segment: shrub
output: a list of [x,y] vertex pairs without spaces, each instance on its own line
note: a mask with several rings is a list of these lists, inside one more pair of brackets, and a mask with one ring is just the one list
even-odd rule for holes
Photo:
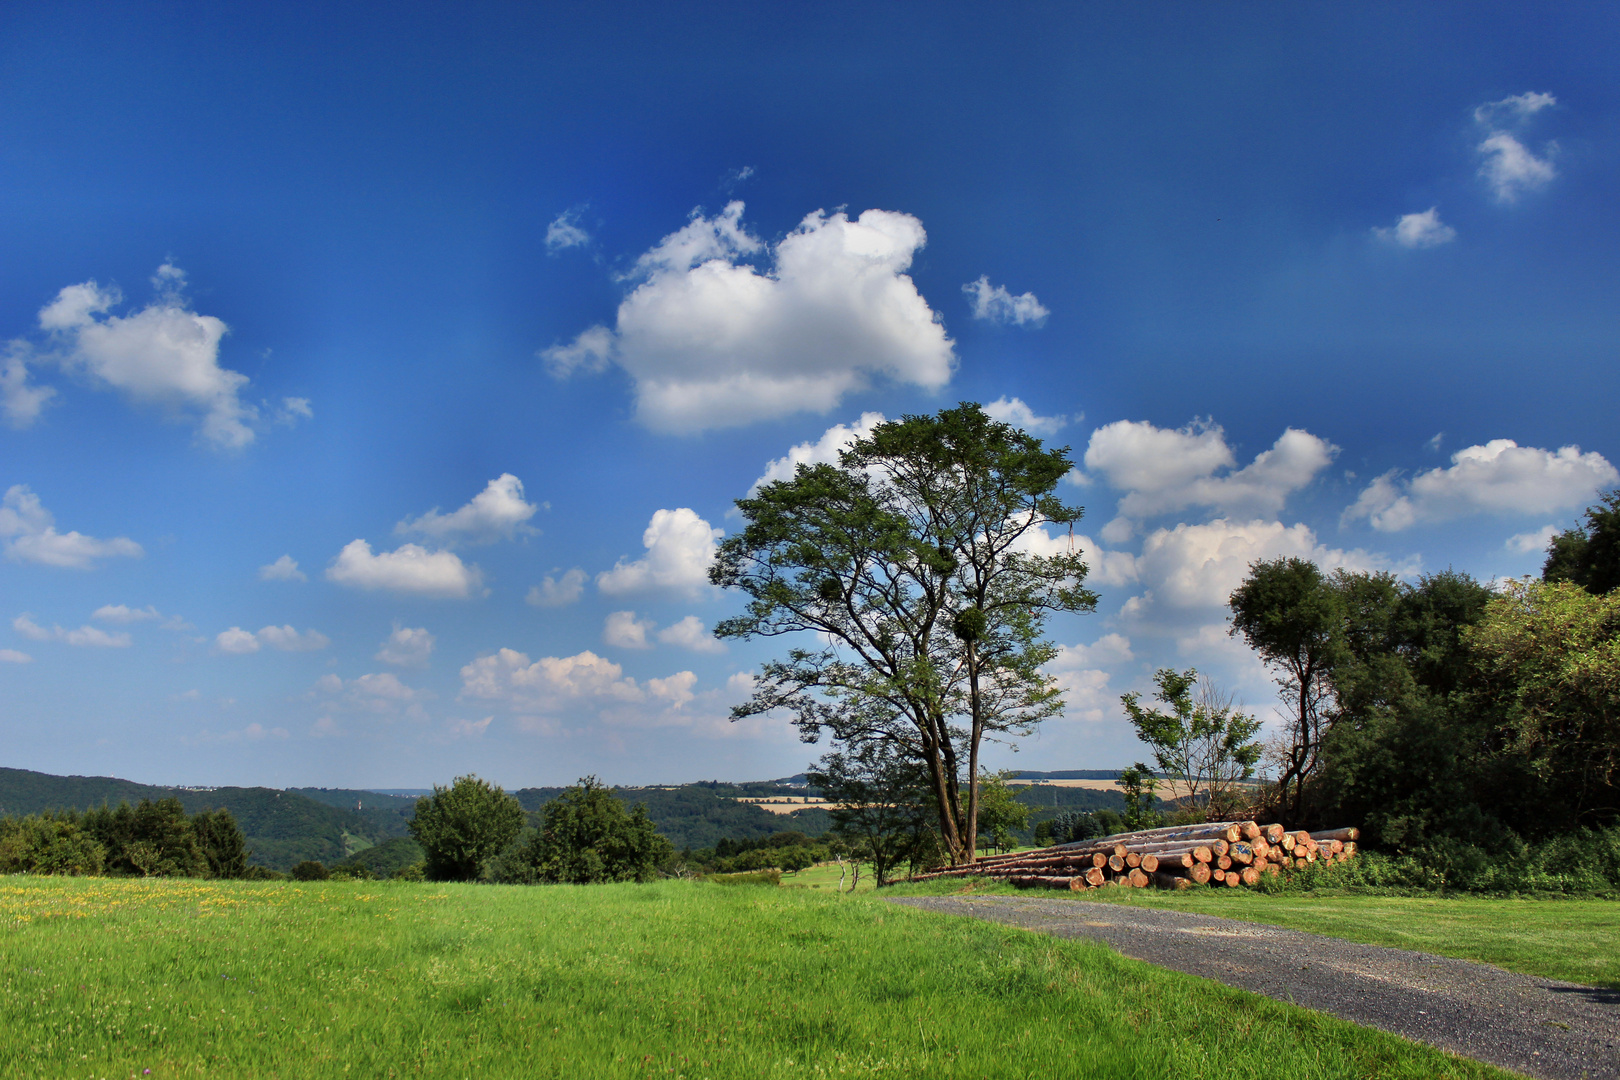
[[104,846],[84,830],[74,816],[47,813],[0,820],[0,873],[29,873],[49,875],[96,875],[102,873],[106,855]]
[[322,863],[314,860],[306,860],[293,867],[290,875],[293,880],[304,882],[323,881],[330,879],[330,873]]

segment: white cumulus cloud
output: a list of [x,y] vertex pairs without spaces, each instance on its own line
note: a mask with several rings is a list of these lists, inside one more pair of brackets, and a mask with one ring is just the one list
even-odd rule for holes
[[465,564],[455,553],[447,550],[430,551],[416,544],[406,544],[391,552],[373,553],[369,543],[362,539],[356,539],[345,546],[325,572],[327,580],[343,585],[368,590],[382,590],[438,598],[466,598],[482,591],[482,574],[477,566]]
[[36,641],[55,641],[78,647],[100,647],[123,648],[131,646],[131,636],[126,632],[108,632],[96,627],[86,625],[76,629],[64,629],[59,624],[47,629],[35,623],[30,613],[22,613],[13,620],[13,628],[22,635]]
[[260,580],[271,581],[307,581],[307,575],[300,570],[297,562],[288,555],[283,555],[273,562],[262,566],[258,570],[258,576]]
[[1478,106],[1474,110],[1474,120],[1483,126],[1501,126],[1519,123],[1544,109],[1556,105],[1556,97],[1550,93],[1538,92],[1528,92]]
[[133,609],[126,605],[104,605],[93,612],[91,616],[92,620],[120,624],[128,624],[147,621],[154,621],[161,618],[160,613],[151,604],[143,609]]
[[597,587],[609,596],[656,590],[668,591],[688,596],[700,595],[708,589],[708,569],[714,558],[718,539],[724,535],[723,530],[712,528],[690,508],[656,510],[642,537],[647,553],[644,558],[628,562],[621,558],[613,568],[597,575]]
[[839,454],[859,439],[870,437],[873,429],[885,420],[884,413],[872,411],[863,413],[854,424],[839,424],[829,428],[817,439],[797,444],[791,447],[783,457],[774,459],[767,464],[764,473],[750,486],[749,495],[753,496],[768,483],[793,479],[799,465],[838,464]]
[[991,286],[987,275],[982,275],[978,280],[962,286],[964,293],[968,294],[974,319],[1003,324],[1041,326],[1050,313],[1031,291],[1014,296],[1005,286]]
[[1402,215],[1394,227],[1375,227],[1373,232],[1381,240],[1411,249],[1435,247],[1455,240],[1457,234],[1454,228],[1440,221],[1437,207],[1431,207],[1427,211]]
[[1520,553],[1545,552],[1550,544],[1552,539],[1559,531],[1555,525],[1547,524],[1538,530],[1513,535],[1504,543],[1504,547],[1508,550]]
[[[515,650],[501,649],[497,653],[476,659],[462,668],[462,698],[496,702],[521,717],[536,718],[563,716],[603,720],[616,725],[641,726],[694,725],[714,720],[686,707],[702,695],[695,693],[696,675],[688,670],[640,682],[623,674],[622,667],[587,650],[570,657],[543,657],[535,661]],[[554,723],[519,724],[532,730],[555,731]]]
[[249,378],[219,365],[219,343],[229,329],[221,319],[192,312],[183,292],[185,276],[178,268],[165,263],[153,279],[159,295],[150,305],[124,317],[108,313],[123,300],[117,288],[102,288],[94,280],[63,288],[55,299],[39,312],[39,327],[51,334],[57,349],[56,358],[65,368],[121,392],[135,402],[160,405],[180,413],[200,414],[199,437],[218,449],[238,449],[254,441],[257,408],[240,400]]
[[1087,535],[1062,531],[1055,534],[1047,532],[1043,525],[1024,532],[1015,546],[1017,550],[1043,557],[1067,556],[1077,551],[1082,555],[1088,569],[1086,585],[1120,586],[1137,582],[1136,557],[1128,552],[1106,550]]
[[605,620],[602,638],[605,644],[621,648],[644,649],[652,647],[647,635],[655,629],[655,624],[649,620],[638,619],[634,611],[617,611],[609,614]]
[[269,625],[256,632],[249,632],[234,626],[216,635],[215,647],[218,652],[230,654],[251,654],[259,651],[261,646],[288,652],[316,651],[328,647],[330,639],[313,629],[300,632],[290,625],[277,626]]
[[572,568],[558,576],[546,575],[539,585],[532,586],[526,597],[526,603],[536,607],[562,607],[577,602],[582,596],[587,575],[581,568]]
[[702,621],[696,615],[688,615],[677,622],[659,631],[656,636],[659,642],[685,648],[695,652],[713,654],[725,653],[726,648],[725,644],[713,636]]
[[1085,468],[1115,489],[1127,492],[1118,503],[1120,515],[1137,518],[1199,506],[1227,513],[1278,513],[1290,494],[1308,485],[1334,459],[1339,447],[1300,429],[1287,428],[1273,445],[1240,470],[1220,426],[1203,420],[1176,430],[1158,428],[1150,422],[1117,421],[1095,430],[1084,457]]
[[25,342],[13,341],[7,347],[7,354],[0,362],[0,415],[8,426],[21,430],[31,426],[41,413],[47,402],[57,393],[53,388],[29,383],[28,352]]
[[[542,352],[554,374],[616,362],[633,378],[637,420],[656,431],[685,432],[744,424],[801,411],[825,412],[879,378],[936,390],[950,380],[956,356],[942,324],[905,271],[927,238],[920,221],[908,214],[873,209],[852,220],[844,213],[813,212],[774,247],[750,235],[741,222],[743,203],[734,201],[713,218],[695,212],[690,222],[638,258],[629,279],[639,282],[619,305],[614,328],[591,327],[573,342]],[[763,270],[746,261],[756,256],[767,264]]]
[[487,544],[536,532],[527,522],[540,508],[525,501],[522,481],[513,474],[504,473],[492,481],[467,504],[450,514],[441,514],[436,507],[418,518],[399,522],[394,529],[397,534],[419,534],[449,545],[457,543]]
[[389,637],[374,658],[389,664],[404,667],[426,667],[436,644],[436,637],[425,628],[407,628],[396,622]]
[[1479,513],[1544,514],[1580,506],[1600,489],[1620,482],[1620,472],[1598,452],[1583,453],[1574,444],[1553,450],[1518,446],[1514,440],[1500,439],[1456,451],[1449,468],[1436,468],[1403,480],[1399,469],[1372,480],[1344,515],[1345,522],[1366,519],[1378,531],[1398,531],[1420,523],[1431,523]]
[[15,561],[70,568],[85,569],[93,567],[98,559],[115,557],[141,557],[144,553],[140,545],[127,538],[101,540],[75,532],[57,533],[52,515],[27,485],[12,485],[0,500],[0,541],[4,546],[7,557]]
[[1054,434],[1068,423],[1068,417],[1063,415],[1045,416],[1037,415],[1021,398],[1004,396],[984,406],[984,412],[993,419],[1023,430],[1039,437],[1048,437]]

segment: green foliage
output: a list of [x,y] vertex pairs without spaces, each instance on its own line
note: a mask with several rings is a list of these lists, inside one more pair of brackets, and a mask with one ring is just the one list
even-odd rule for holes
[[103,807],[88,811],[81,819],[83,829],[101,843],[107,852],[107,868],[110,873],[155,876],[205,877],[208,871],[208,862],[181,801],[172,797],[153,801],[144,799],[133,808],[125,802],[114,809]]
[[1620,587],[1620,489],[1603,494],[1599,504],[1588,508],[1585,513],[1586,525],[1557,534],[1551,539],[1543,569],[1543,581],[1549,584],[1565,582],[1573,584],[1595,595],[1606,595]]
[[1123,823],[1125,831],[1154,828],[1162,824],[1162,816],[1155,808],[1158,800],[1154,792],[1156,784],[1153,774],[1145,764],[1139,763],[1121,771],[1118,782],[1124,794],[1125,808]]
[[496,876],[505,881],[581,884],[653,880],[659,864],[674,855],[670,843],[657,833],[643,805],[627,810],[623,801],[594,777],[586,777],[543,808],[540,829],[528,833],[502,860]]
[[936,848],[933,827],[938,815],[925,765],[888,742],[868,741],[826,754],[808,778],[836,808],[830,811],[834,835],[843,841],[851,857],[871,864],[877,886],[886,885],[900,862],[909,860],[914,868],[931,857]]
[[482,875],[487,864],[514,839],[523,826],[523,812],[519,802],[500,788],[472,775],[457,778],[448,789],[435,785],[431,796],[418,800],[416,811],[409,825],[410,832],[424,852],[427,878],[438,881],[475,881]]
[[102,844],[82,828],[75,816],[47,813],[19,818],[0,818],[0,874],[20,873],[79,876],[102,874],[106,859],[106,850]]
[[1017,799],[1014,790],[1007,784],[1008,772],[984,775],[980,782],[980,795],[978,805],[978,834],[992,839],[996,848],[1003,849],[1014,846],[1018,833],[1028,829],[1032,808]]
[[401,837],[388,840],[358,852],[343,862],[333,867],[334,871],[341,868],[356,871],[364,870],[374,877],[391,878],[400,870],[410,865],[424,861],[425,855],[420,845],[411,837]]
[[1095,811],[1065,811],[1052,821],[1050,829],[1053,842],[1059,844],[1079,842],[1125,831],[1126,827],[1124,816],[1106,809]]
[[[1165,774],[1182,777],[1186,785],[1186,810],[1207,809],[1208,819],[1218,819],[1227,806],[1236,783],[1251,778],[1262,748],[1254,739],[1262,722],[1235,709],[1229,696],[1221,694],[1207,678],[1200,680],[1195,668],[1182,672],[1161,668],[1154,677],[1159,688],[1156,698],[1170,710],[1143,708],[1135,691],[1120,698],[1140,740],[1152,749],[1156,763]],[[1196,703],[1192,692],[1198,687]]]
[[246,874],[248,854],[245,836],[230,812],[223,808],[213,811],[202,811],[192,816],[190,824],[197,838],[209,878],[240,878]]
[[294,880],[303,882],[326,881],[331,875],[327,868],[318,861],[309,860],[301,862],[292,868],[289,876]]
[[[751,785],[705,782],[665,788],[615,788],[614,793],[629,804],[644,806],[657,831],[678,848],[712,848],[725,838],[764,838],[781,829],[784,819],[753,804],[736,802],[737,797],[781,795],[781,789],[775,784]],[[527,811],[538,811],[568,789],[559,787],[521,789],[513,793]],[[805,831],[815,834],[825,831],[825,811],[809,810],[790,816],[795,825],[803,822]]]
[[940,837],[954,861],[971,860],[976,845],[978,757],[982,739],[1020,736],[1063,709],[1061,690],[1043,667],[1055,654],[1043,632],[1050,611],[1090,611],[1097,598],[1079,585],[1087,571],[1078,551],[1044,558],[1021,550],[1019,540],[1049,523],[1071,526],[1082,514],[1052,493],[1071,465],[1065,450],[1045,450],[1038,439],[988,417],[977,404],[881,424],[841,454],[839,465],[800,466],[793,479],[768,484],[753,497],[737,500],[746,526],[723,542],[710,572],[714,584],[740,589],[750,598],[745,614],[721,622],[715,634],[736,639],[811,631],[824,643],[765,664],[752,699],[733,710],[736,718],[783,710],[812,743],[825,733],[843,748],[881,742],[925,768]]

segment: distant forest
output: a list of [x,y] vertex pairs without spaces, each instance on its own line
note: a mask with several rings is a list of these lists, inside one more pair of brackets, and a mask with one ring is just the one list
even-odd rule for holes
[[[188,813],[224,808],[232,812],[248,841],[250,863],[283,872],[308,859],[330,866],[352,861],[384,874],[421,859],[421,851],[407,833],[407,824],[415,810],[416,798],[355,789],[226,787],[204,790],[147,785],[110,777],[57,776],[23,769],[0,768],[0,816],[18,816],[50,810],[77,810],[177,797]],[[722,840],[757,840],[788,829],[819,837],[831,827],[829,812],[813,807],[777,815],[736,798],[813,793],[800,775],[781,781],[737,783],[710,781],[667,787],[615,788],[628,805],[642,804],[660,833],[678,849],[712,849]],[[1017,797],[1033,808],[1030,828],[1066,809],[1124,808],[1119,792],[1033,785],[1019,791]],[[531,818],[564,787],[523,788],[512,792]],[[1017,779],[1113,779],[1117,770],[1014,773]]]

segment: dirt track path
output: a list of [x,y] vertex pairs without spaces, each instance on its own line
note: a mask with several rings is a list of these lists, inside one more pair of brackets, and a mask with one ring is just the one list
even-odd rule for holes
[[1417,952],[1361,944],[1269,926],[1209,916],[1057,897],[898,897],[890,902],[932,911],[974,917],[1062,937],[1099,939],[1127,956],[1317,1010],[1508,1069],[1550,1080],[1620,1080],[1620,992],[1522,975],[1484,965]]

